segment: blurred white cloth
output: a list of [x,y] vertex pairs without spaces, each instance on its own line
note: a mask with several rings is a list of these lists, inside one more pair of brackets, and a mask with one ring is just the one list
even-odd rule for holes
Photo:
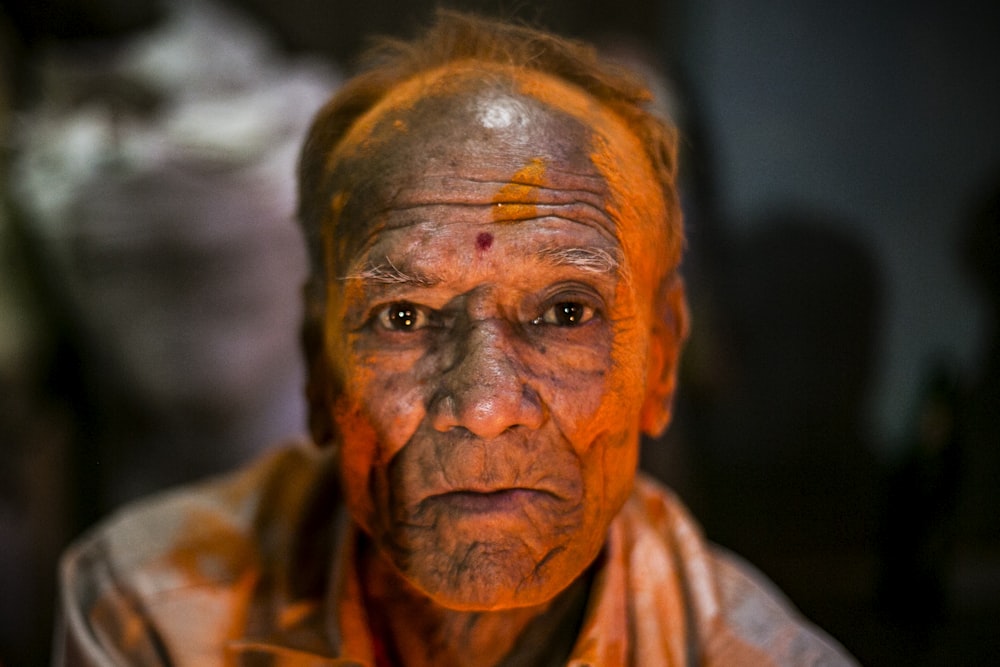
[[340,83],[332,68],[276,53],[265,33],[240,16],[209,3],[187,0],[169,4],[170,14],[160,26],[110,50],[76,48],[52,54],[46,63],[41,105],[16,123],[11,191],[46,259],[46,270],[80,328],[87,375],[109,395],[96,401],[113,404],[120,395],[144,407],[147,429],[122,447],[136,459],[108,462],[123,469],[110,477],[123,486],[111,495],[126,499],[158,484],[133,484],[134,474],[155,478],[157,466],[186,466],[197,476],[199,456],[213,462],[205,469],[216,469],[244,459],[279,438],[304,432],[303,372],[298,347],[300,288],[307,267],[302,240],[294,221],[295,167],[299,146],[313,114]]

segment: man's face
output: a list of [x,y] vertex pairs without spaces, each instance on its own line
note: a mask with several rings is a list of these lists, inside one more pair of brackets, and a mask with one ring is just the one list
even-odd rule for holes
[[578,90],[541,75],[497,69],[490,74],[456,65],[404,85],[357,124],[331,163],[353,185],[333,202],[341,218],[327,250],[337,276],[329,282],[325,353],[342,389],[332,413],[342,437],[342,470],[346,499],[353,517],[407,580],[439,603],[456,609],[497,609],[540,603],[551,598],[580,574],[601,550],[608,525],[632,489],[639,437],[639,417],[646,394],[660,237],[664,212],[661,194],[636,140],[616,118]]

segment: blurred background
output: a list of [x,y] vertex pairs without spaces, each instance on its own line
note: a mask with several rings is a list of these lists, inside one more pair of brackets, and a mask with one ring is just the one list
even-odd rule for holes
[[644,443],[643,467],[679,491],[712,540],[747,557],[778,584],[798,607],[868,665],[986,664],[1000,650],[1000,367],[1000,6],[984,0],[753,0],[556,0],[540,1],[264,0],[0,0],[0,452],[0,666],[48,662],[58,555],[70,540],[117,505],[162,488],[231,468],[305,429],[297,332],[304,255],[293,219],[295,158],[308,118],[345,77],[368,34],[410,35],[436,4],[520,19],[594,41],[604,52],[643,71],[682,133],[682,191],[689,241],[685,270],[694,317],[674,426],[661,441]]

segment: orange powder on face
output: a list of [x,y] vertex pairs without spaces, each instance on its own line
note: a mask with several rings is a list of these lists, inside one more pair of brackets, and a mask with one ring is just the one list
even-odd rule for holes
[[[617,324],[618,343],[612,351],[612,364],[630,372],[616,374],[615,379],[606,389],[609,398],[593,417],[591,428],[598,432],[604,425],[620,419],[623,405],[643,405],[642,395],[649,381],[647,369],[651,347],[650,333],[657,320],[655,297],[659,283],[677,265],[679,250],[671,241],[668,229],[668,211],[659,178],[639,138],[617,114],[584,91],[543,74],[525,73],[518,77],[519,91],[572,116],[591,129],[589,158],[609,188],[610,196],[604,203],[605,212],[615,223],[615,234],[626,259],[622,279],[618,284],[617,302],[627,303],[629,293],[637,300],[636,318]],[[629,474],[634,468],[634,450],[622,451],[616,448],[610,453],[620,474]],[[635,440],[628,438],[622,441],[625,445]]]
[[[517,82],[519,92],[570,115],[592,129],[590,159],[610,188],[613,197],[606,204],[606,213],[619,225],[618,236],[628,257],[632,257],[634,273],[654,277],[675,266],[679,259],[679,246],[668,238],[667,211],[658,177],[638,138],[616,113],[581,88],[540,72],[518,71],[509,75]],[[639,231],[638,235],[623,233],[627,225]]]
[[535,157],[511,177],[511,182],[501,187],[497,192],[493,199],[494,206],[493,215],[494,222],[510,222],[537,217],[537,207],[538,195],[537,188],[545,185],[546,164],[543,158]]
[[613,196],[605,204],[605,213],[618,224],[618,239],[629,262],[629,278],[646,281],[653,286],[678,263],[667,240],[666,210],[659,184],[641,159],[628,160],[624,158],[622,146],[613,144],[604,134],[593,136],[593,149],[589,158],[608,185]]

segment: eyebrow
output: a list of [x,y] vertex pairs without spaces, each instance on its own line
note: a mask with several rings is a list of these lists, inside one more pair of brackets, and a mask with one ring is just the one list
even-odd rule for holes
[[342,277],[341,280],[347,280],[358,279],[369,283],[385,285],[409,285],[427,287],[436,284],[439,280],[430,276],[405,272],[397,267],[388,257],[384,257],[384,262],[376,264],[371,262],[362,270]]
[[610,274],[619,273],[622,268],[618,253],[595,247],[553,247],[545,248],[538,253],[540,257],[557,266],[566,265],[590,273],[606,273]]
[[[598,274],[621,274],[622,266],[618,253],[595,247],[549,247],[538,251],[536,256],[548,264],[555,266],[568,266],[584,272]],[[380,263],[371,262],[360,271],[343,276],[341,280],[359,279],[370,284],[427,287],[440,283],[441,279],[435,276],[401,269],[387,257]]]

